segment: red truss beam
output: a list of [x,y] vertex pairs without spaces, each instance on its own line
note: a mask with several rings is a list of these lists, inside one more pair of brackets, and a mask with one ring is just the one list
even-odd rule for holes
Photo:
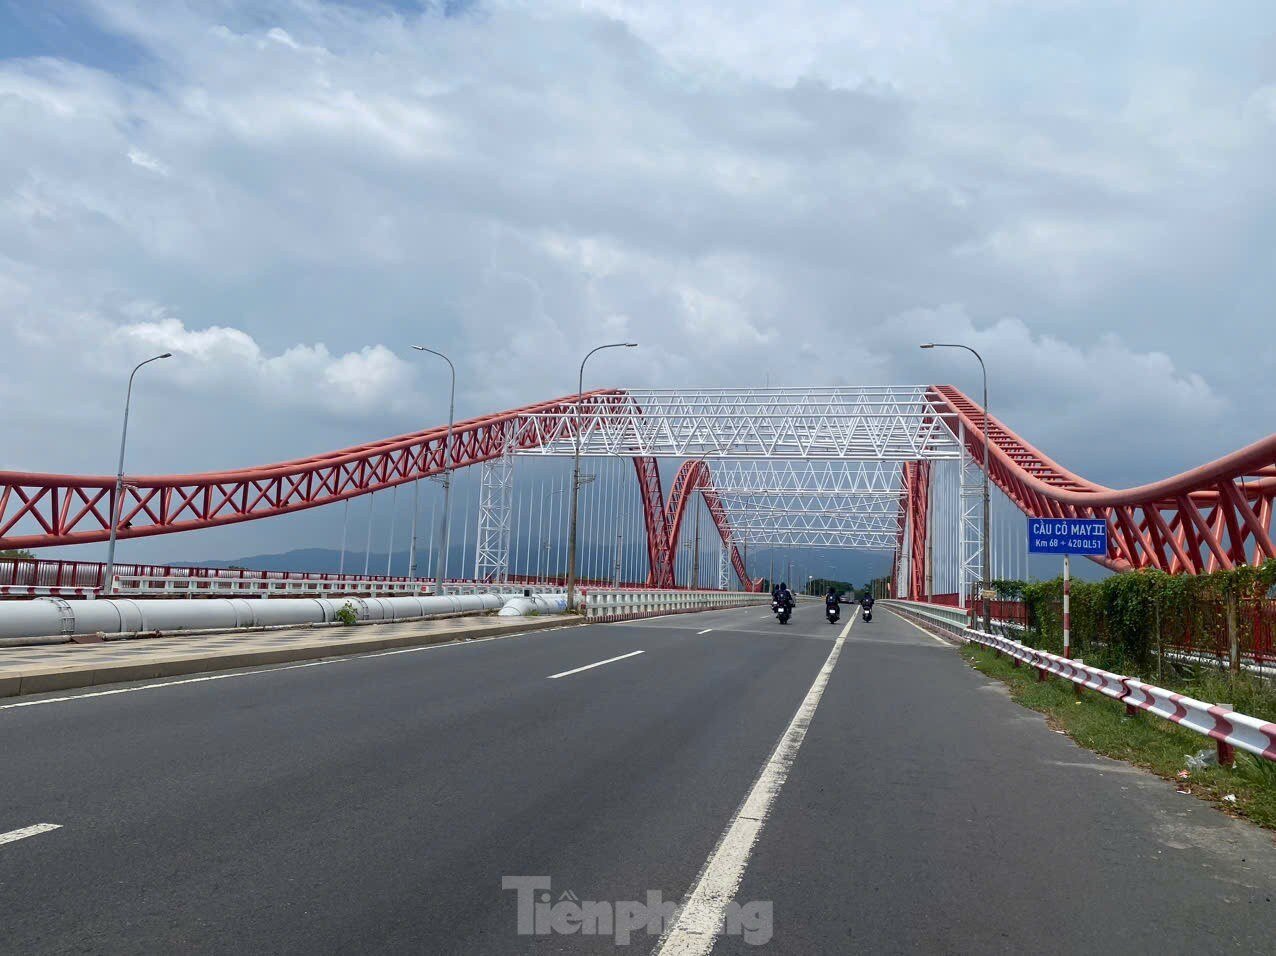
[[[1063,468],[990,415],[990,478],[1026,514],[1060,517],[1098,517],[1108,521],[1110,550],[1099,562],[1117,571],[1151,567],[1175,573],[1202,573],[1276,557],[1272,528],[1276,497],[1276,434],[1182,475],[1120,491],[1094,484]],[[446,428],[439,427],[321,455],[261,467],[205,474],[128,477],[122,496],[120,537],[129,538],[194,530],[289,513],[328,504],[443,472]],[[0,548],[32,548],[103,541],[108,537],[114,478],[0,471]],[[521,450],[570,437],[579,422],[611,418],[610,412],[633,401],[623,390],[605,389],[460,422],[453,428],[453,466],[462,468],[500,455],[513,434]],[[652,583],[672,587],[673,550],[686,497],[694,490],[703,490],[720,533],[729,534],[724,508],[693,470],[683,465],[683,483],[666,506],[654,458],[634,458],[644,502]],[[976,462],[983,463],[983,410],[952,386],[933,386],[926,392],[931,403]],[[909,495],[902,503],[921,532],[907,543],[910,556],[925,555],[924,491],[929,477],[915,468],[908,483]],[[924,576],[924,560],[912,560],[913,574]],[[733,550],[732,562],[744,581],[743,564]],[[542,428],[546,415],[557,416],[552,430]]]
[[[126,477],[120,508],[120,538],[129,538],[194,530],[280,515],[317,507],[443,472],[447,427],[438,427],[321,455],[249,469],[204,474]],[[0,472],[0,549],[45,547],[102,541],[108,539],[114,477]],[[536,447],[539,429],[520,427],[530,415],[562,414],[568,436],[575,426],[578,397],[574,395],[494,415],[466,420],[453,426],[452,466],[467,467],[502,455],[510,434],[518,434],[518,448]],[[622,390],[607,389],[586,393],[580,400],[581,414],[600,413],[630,400]],[[36,525],[29,533],[19,533],[19,524]]]
[[673,575],[673,565],[685,511],[697,490],[702,493],[721,539],[730,547],[731,562],[742,587],[748,590],[752,588],[743,559],[732,540],[729,516],[712,484],[710,467],[702,459],[683,462],[676,474],[665,509],[670,544],[667,556],[670,580]]
[[[1109,554],[1093,559],[1117,572],[1150,567],[1172,573],[1200,574],[1276,558],[1272,530],[1273,502],[1276,497],[1276,435],[1272,435],[1224,457],[1173,477],[1129,489],[1109,489],[1073,474],[1027,442],[994,417],[989,415],[989,478],[1026,514],[1035,516],[1101,518],[1109,524]],[[955,434],[963,434],[967,452],[982,465],[984,410],[953,386],[935,386],[928,390],[929,400]]]

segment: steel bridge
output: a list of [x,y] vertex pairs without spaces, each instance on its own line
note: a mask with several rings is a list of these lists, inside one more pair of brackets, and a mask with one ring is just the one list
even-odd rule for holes
[[[753,586],[742,552],[750,544],[878,550],[892,554],[897,594],[929,596],[936,563],[955,569],[954,587],[963,594],[978,580],[983,547],[980,518],[986,426],[988,477],[1009,508],[1031,515],[1102,518],[1109,527],[1109,553],[1094,560],[1115,571],[1145,568],[1193,574],[1273,559],[1273,502],[1276,498],[1276,434],[1186,473],[1123,491],[1091,483],[1056,463],[952,386],[727,389],[602,389],[455,423],[449,449],[444,425],[319,455],[260,467],[201,474],[127,477],[120,502],[120,539],[176,533],[277,516],[339,502],[443,473],[446,468],[480,468],[476,577],[503,581],[510,572],[512,474],[519,457],[587,456],[631,459],[641,497],[650,585],[668,587],[674,584],[674,561],[690,502],[701,496],[723,545],[719,585],[725,587],[729,567],[746,586]],[[113,477],[0,472],[0,548],[37,548],[107,540],[113,503]],[[657,460],[682,459],[666,495]]]

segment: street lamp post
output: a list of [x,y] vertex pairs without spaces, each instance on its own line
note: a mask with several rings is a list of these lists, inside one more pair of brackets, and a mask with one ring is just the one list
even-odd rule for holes
[[[980,364],[983,381],[983,470],[982,493],[982,535],[981,590],[987,587],[990,581],[990,553],[991,549],[990,530],[990,502],[989,469],[988,391],[986,367],[981,355],[973,347],[955,343],[924,343],[919,347],[926,349],[941,347],[964,349],[974,355]],[[984,605],[984,630],[990,632],[990,608],[985,600]]]
[[456,374],[452,361],[443,353],[421,345],[414,345],[413,349],[436,355],[444,360],[448,365],[450,372],[449,422],[445,440],[443,481],[444,497],[440,527],[440,544],[436,559],[435,595],[442,594],[442,584],[447,576],[448,554],[450,544],[449,537],[450,491],[452,475],[452,439],[454,420]]
[[634,341],[601,345],[590,350],[582,360],[579,371],[577,401],[575,406],[576,426],[574,433],[573,473],[571,486],[566,605],[569,612],[575,609],[575,598],[578,512],[578,495],[580,484],[581,416],[581,407],[583,400],[583,375],[586,363],[593,354],[601,350],[621,347],[630,348],[638,346]]
[[125,402],[116,480],[114,486],[114,494],[110,509],[111,517],[107,559],[101,594],[108,598],[113,592],[114,557],[116,548],[118,526],[122,515],[122,496],[125,453],[131,393],[134,377],[143,366],[155,361],[170,358],[172,353],[167,352],[148,359],[136,365],[129,376]]

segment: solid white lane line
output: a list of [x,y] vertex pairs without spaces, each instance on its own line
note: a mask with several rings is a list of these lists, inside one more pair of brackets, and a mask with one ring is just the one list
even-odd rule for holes
[[609,659],[596,662],[573,669],[552,675],[549,675],[547,679],[556,679],[578,673],[610,663],[628,658],[645,653],[642,649]]
[[708,860],[695,887],[685,902],[675,923],[658,946],[654,956],[707,956],[713,948],[723,925],[726,909],[735,897],[752,853],[774,802],[787,777],[855,619],[853,616],[838,636],[823,666],[743,803],[738,810]]
[[703,630],[696,633],[699,635],[702,635],[710,632],[714,629],[710,628],[707,628]]
[[946,647],[954,647],[953,642],[948,641],[930,632],[911,620],[896,613],[888,608],[887,610],[895,617],[909,624],[931,639]]
[[0,844],[6,844],[61,828],[59,824],[41,823],[0,834]]

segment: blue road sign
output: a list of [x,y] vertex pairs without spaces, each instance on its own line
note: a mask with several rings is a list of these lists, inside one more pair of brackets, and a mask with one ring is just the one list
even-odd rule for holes
[[1028,531],[1028,548],[1030,553],[1100,555],[1107,554],[1107,522],[1102,519],[1069,519],[1029,517],[1027,521]]

